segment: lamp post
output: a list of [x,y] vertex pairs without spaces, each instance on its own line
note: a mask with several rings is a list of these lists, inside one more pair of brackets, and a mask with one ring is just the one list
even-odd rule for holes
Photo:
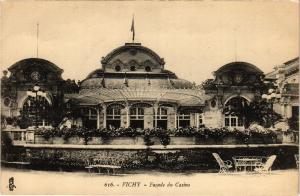
[[[268,92],[268,94],[264,94],[262,95],[262,99],[265,99],[267,102],[268,103],[271,105],[271,112],[273,112],[273,105],[275,100],[278,100],[279,101],[281,97],[281,95],[278,91],[277,93],[274,89],[269,89]],[[274,129],[274,123],[272,118],[272,126]]]
[[35,127],[38,128],[38,93],[40,89],[41,88],[37,85],[36,84],[33,88],[33,92],[35,93]]

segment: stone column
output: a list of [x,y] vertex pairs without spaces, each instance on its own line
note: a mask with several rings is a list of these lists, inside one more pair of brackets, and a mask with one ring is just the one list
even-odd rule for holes
[[281,113],[284,119],[285,117],[286,119],[285,105],[284,103],[281,103]]
[[158,104],[154,104],[154,127],[156,131],[157,125],[157,118],[158,108]]
[[147,107],[145,108],[144,109],[144,128],[147,129],[147,128],[151,129],[156,126],[154,124],[156,123],[153,123],[154,121],[154,108],[152,107]]
[[106,128],[106,111],[107,107],[104,103],[102,106],[103,118],[103,128]]
[[178,126],[177,115],[177,106],[175,106],[174,109],[175,125],[174,127],[175,127],[176,130]]
[[196,127],[199,128],[199,113],[196,113],[195,116],[196,123]]
[[25,136],[25,132],[23,130],[21,133],[21,141],[25,141],[26,140]]
[[130,127],[130,105],[128,104],[127,103],[125,108],[126,110],[126,119],[127,123],[126,126],[127,128]]
[[195,121],[196,117],[196,113],[190,113],[190,126],[192,127],[196,126],[196,122]]
[[98,105],[97,110],[97,129],[101,128],[100,127],[100,109]]
[[291,118],[292,116],[292,105],[291,104],[287,104],[286,107],[287,108],[286,115],[287,118]]

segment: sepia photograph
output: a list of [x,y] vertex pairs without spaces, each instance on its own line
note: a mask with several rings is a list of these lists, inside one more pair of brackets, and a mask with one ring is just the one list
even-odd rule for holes
[[3,195],[191,195],[220,196],[298,196],[299,160],[299,2],[295,0],[257,0],[237,1],[233,0],[163,1],[42,0],[15,1],[0,1],[1,11],[1,157],[0,190]]

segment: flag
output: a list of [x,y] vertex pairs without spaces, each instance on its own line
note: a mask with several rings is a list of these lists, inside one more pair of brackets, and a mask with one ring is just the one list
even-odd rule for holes
[[135,34],[134,21],[134,15],[133,17],[131,26],[132,38],[133,43],[134,42]]

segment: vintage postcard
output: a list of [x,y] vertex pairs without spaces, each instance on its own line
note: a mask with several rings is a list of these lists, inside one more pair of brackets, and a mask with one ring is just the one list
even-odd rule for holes
[[3,0],[1,4],[1,161],[1,194],[8,195],[145,195],[268,196],[298,196],[299,136],[299,1],[276,1],[267,0],[237,1],[213,0],[191,1],[14,1]]

